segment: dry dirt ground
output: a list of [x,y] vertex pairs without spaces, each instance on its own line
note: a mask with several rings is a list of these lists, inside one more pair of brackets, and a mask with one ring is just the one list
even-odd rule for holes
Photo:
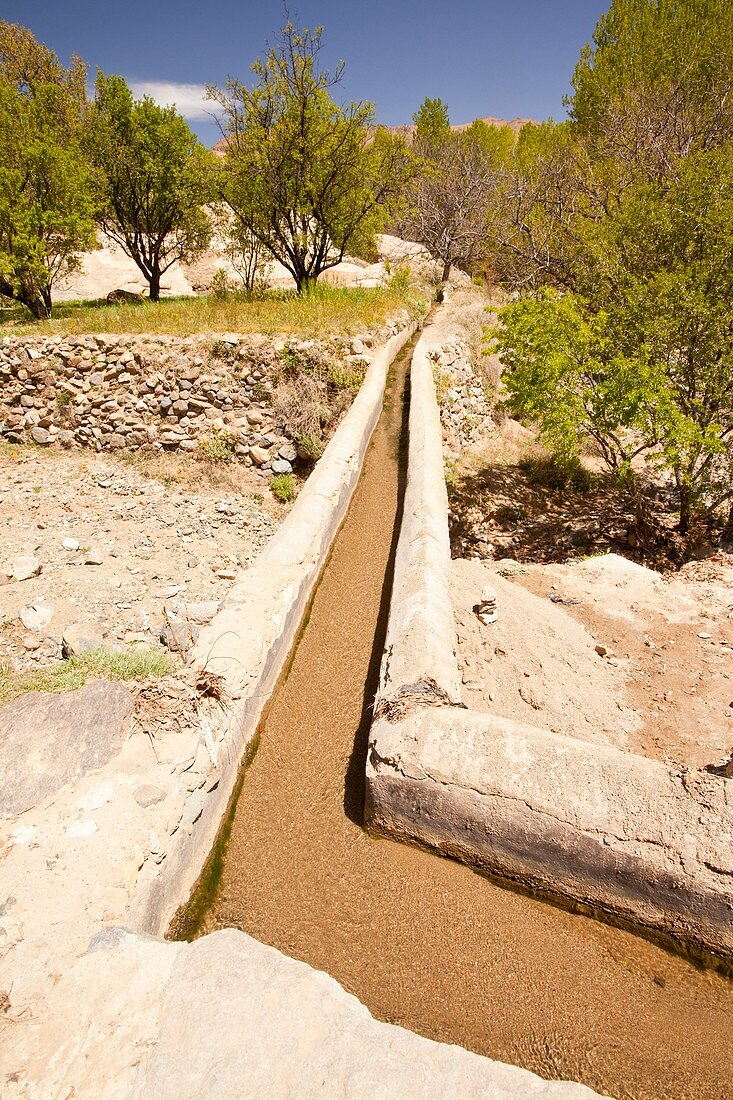
[[[529,434],[510,420],[471,453],[464,453],[452,492],[453,590],[465,700],[468,706],[692,768],[720,765],[730,757],[733,735],[733,555],[723,551],[675,570],[656,571],[630,559],[644,557],[641,551],[624,543],[624,533],[633,518],[627,502],[607,485],[584,490],[537,484],[520,465],[532,444]],[[474,610],[488,585],[497,596],[497,621],[483,625]]]
[[[158,646],[165,608],[174,610],[183,603],[220,602],[237,571],[259,552],[288,509],[276,501],[262,476],[239,465],[207,465],[186,457],[166,456],[131,462],[89,452],[66,452],[6,446],[0,450],[0,531],[3,568],[19,556],[35,556],[42,569],[37,577],[0,584],[0,659],[14,671],[40,667],[60,658],[63,631],[73,623],[97,624],[104,634],[104,644],[119,647]],[[41,608],[40,616],[28,616],[27,610]],[[28,629],[19,618],[21,611],[32,626]]]

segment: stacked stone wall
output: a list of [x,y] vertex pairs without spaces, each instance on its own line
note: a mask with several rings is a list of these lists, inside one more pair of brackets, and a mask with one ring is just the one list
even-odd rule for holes
[[[223,441],[237,460],[275,472],[288,473],[296,457],[296,445],[272,405],[272,395],[283,364],[281,352],[287,341],[232,335],[203,338],[181,338],[160,336],[88,335],[71,337],[5,337],[0,340],[0,435],[8,442],[110,450],[196,452],[204,441]],[[289,353],[338,355],[318,341],[289,342]]]

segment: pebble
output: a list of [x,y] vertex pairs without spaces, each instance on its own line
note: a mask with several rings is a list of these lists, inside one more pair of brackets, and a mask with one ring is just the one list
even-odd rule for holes
[[40,561],[37,557],[30,555],[21,555],[11,560],[10,564],[3,569],[4,574],[8,579],[19,582],[25,580],[31,579],[39,575],[43,569]]
[[26,629],[35,633],[40,633],[46,627],[53,617],[54,611],[53,606],[39,602],[20,609],[19,618],[21,622]]
[[167,796],[162,789],[150,784],[142,784],[135,792],[134,797],[136,802],[143,808],[147,808],[160,802]]

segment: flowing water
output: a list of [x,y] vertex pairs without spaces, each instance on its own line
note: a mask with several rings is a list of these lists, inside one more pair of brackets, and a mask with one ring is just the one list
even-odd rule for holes
[[391,574],[405,468],[405,388],[411,348],[407,348],[393,368],[384,411],[374,435],[354,499],[321,580],[287,677],[281,682],[261,726],[259,750],[244,775],[215,897],[197,927],[198,934],[233,926],[335,977],[380,1019],[555,1078],[579,1080],[605,1094],[638,1100],[722,1100],[733,1097],[733,983],[715,973],[704,971],[637,936],[502,887],[459,864],[410,847],[370,837],[361,829],[367,737],[387,618]]

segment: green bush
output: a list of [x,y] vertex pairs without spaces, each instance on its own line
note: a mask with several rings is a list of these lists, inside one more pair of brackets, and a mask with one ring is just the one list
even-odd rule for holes
[[293,501],[297,495],[297,483],[295,477],[291,474],[280,474],[273,476],[270,482],[270,487],[273,494],[280,502],[287,503]]
[[324,449],[323,443],[321,439],[311,434],[304,434],[297,437],[296,441],[299,452],[305,455],[307,460],[314,463],[321,457]]
[[228,463],[234,460],[234,441],[229,433],[225,431],[218,431],[212,437],[203,438],[198,441],[199,457],[214,463]]
[[340,362],[332,362],[329,366],[328,371],[329,381],[338,390],[349,390],[354,394],[358,393],[364,379],[366,368],[366,363],[354,363],[348,364]]

